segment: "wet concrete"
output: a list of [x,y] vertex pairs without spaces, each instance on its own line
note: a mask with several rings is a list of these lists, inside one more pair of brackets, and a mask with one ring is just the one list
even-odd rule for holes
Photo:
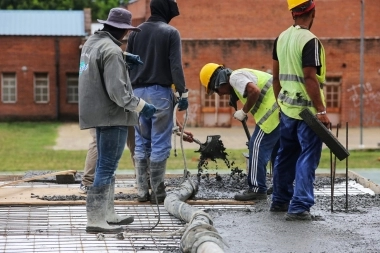
[[[331,212],[331,196],[316,196],[316,202],[311,211],[314,220],[301,222],[285,221],[284,213],[269,213],[270,198],[258,201],[244,209],[221,210],[217,207],[205,210],[213,218],[214,226],[230,247],[225,247],[225,253],[244,253],[259,252],[284,253],[309,252],[313,253],[332,252],[336,253],[351,252],[380,252],[380,195],[363,194],[348,196],[348,207],[346,211],[346,196],[335,196],[334,201],[334,212]],[[242,173],[232,173],[228,175],[212,175],[192,176],[193,180],[199,180],[199,190],[193,199],[232,199],[235,194],[246,189],[246,178]],[[330,185],[330,177],[316,177],[315,188],[321,188],[325,185]],[[133,194],[124,194],[116,190],[115,199],[132,200],[137,196]],[[181,176],[175,178],[167,178],[166,182],[168,187],[175,187],[181,183]],[[79,196],[50,196],[48,200],[73,200]],[[340,182],[345,179],[337,178],[335,182]],[[266,184],[271,185],[269,176]],[[42,198],[47,196],[30,196]]]
[[[284,213],[269,213],[270,199],[258,201],[253,205],[242,211],[221,211],[216,209],[206,210],[214,219],[214,226],[229,245],[225,252],[243,253],[258,252],[342,252],[380,252],[380,226],[380,196],[366,194],[348,197],[348,207],[346,211],[346,196],[334,197],[334,212],[331,212],[331,196],[316,196],[316,203],[311,210],[313,221],[305,222],[293,222],[285,221]],[[237,181],[228,177],[220,181],[212,179],[200,185],[200,192],[195,196],[201,198],[211,195],[222,198],[232,196],[237,191],[245,187],[244,180]],[[317,178],[315,184],[316,188],[330,185],[330,178]],[[337,183],[344,179],[336,179]]]
[[336,198],[335,205],[341,208],[334,207],[338,212],[331,213],[329,208],[330,204],[330,198],[318,197],[315,205],[311,211],[312,214],[323,218],[316,221],[300,222],[295,222],[285,221],[284,217],[284,213],[272,213],[268,211],[270,204],[266,201],[260,201],[250,208],[244,211],[227,211],[210,210],[209,213],[214,219],[214,226],[231,247],[226,249],[226,252],[246,253],[255,252],[332,252],[340,253],[347,252],[380,252],[380,243],[378,239],[380,235],[379,222],[379,218],[380,211],[379,204],[380,198],[367,196],[350,196],[348,212],[344,212],[343,198]]

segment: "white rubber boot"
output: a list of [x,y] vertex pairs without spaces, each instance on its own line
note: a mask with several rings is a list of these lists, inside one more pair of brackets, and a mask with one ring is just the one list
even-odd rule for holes
[[133,216],[119,215],[115,212],[114,206],[114,202],[115,182],[115,177],[113,177],[113,178],[110,185],[109,196],[108,200],[106,216],[106,220],[108,224],[121,225],[127,225],[133,222],[134,221],[134,217]]
[[87,192],[86,205],[87,218],[86,233],[119,233],[123,231],[123,228],[119,226],[111,226],[107,223],[106,218],[106,213],[109,195],[110,185],[106,185],[99,187],[89,187]]

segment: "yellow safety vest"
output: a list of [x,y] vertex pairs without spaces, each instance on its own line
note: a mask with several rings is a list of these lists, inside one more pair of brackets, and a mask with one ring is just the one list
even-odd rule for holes
[[[231,76],[241,71],[248,71],[253,73],[258,77],[258,81],[257,86],[260,88],[261,92],[258,100],[255,104],[250,111],[254,118],[257,125],[267,134],[271,132],[278,126],[279,122],[279,108],[276,102],[273,90],[272,81],[273,80],[272,75],[268,74],[268,73],[251,69],[244,68],[242,69],[238,69],[232,72]],[[244,98],[234,87],[234,90],[240,101],[245,104],[248,98]]]
[[[306,90],[304,77],[302,67],[302,51],[306,43],[317,37],[307,29],[302,29],[292,26],[278,36],[277,49],[276,47],[279,63],[279,77],[281,86],[281,90],[278,97],[278,101],[282,112],[289,117],[296,119],[301,119],[299,113],[306,107],[316,114],[316,110]],[[320,93],[323,104],[325,105],[325,99],[323,91],[323,85],[325,81],[326,66],[325,61],[325,52],[321,43],[321,48],[321,64],[320,75],[317,75],[317,79],[320,84]]]

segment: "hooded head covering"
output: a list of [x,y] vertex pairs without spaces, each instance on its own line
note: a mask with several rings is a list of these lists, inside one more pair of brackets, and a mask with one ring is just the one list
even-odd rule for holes
[[221,86],[229,83],[229,77],[233,71],[230,69],[222,66],[215,70],[215,71],[210,80],[209,87],[209,91],[208,95],[212,95],[215,91],[217,89]]
[[172,18],[179,15],[179,11],[177,3],[173,0],[151,0],[150,5],[151,13],[152,17],[159,17],[163,18],[168,24],[170,22]]

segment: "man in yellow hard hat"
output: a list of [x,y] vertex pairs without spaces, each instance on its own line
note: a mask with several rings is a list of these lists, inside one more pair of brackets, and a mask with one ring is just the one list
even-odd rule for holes
[[231,98],[235,97],[241,101],[244,106],[233,114],[234,118],[240,121],[246,121],[248,113],[252,114],[256,122],[255,129],[249,141],[249,169],[247,177],[249,189],[241,193],[235,195],[235,199],[241,201],[267,199],[266,172],[266,166],[270,158],[273,158],[277,152],[280,129],[279,128],[279,111],[278,106],[274,97],[272,85],[272,76],[265,72],[246,68],[238,69],[234,71],[221,65],[214,63],[208,63],[200,70],[200,79],[201,83],[206,89],[208,95],[216,93],[220,96],[229,94]]
[[287,212],[285,216],[286,220],[311,220],[310,209],[314,204],[314,192],[313,185],[315,174],[321,155],[322,141],[302,119],[299,114],[303,109],[308,108],[314,113],[321,122],[327,126],[330,122],[327,116],[323,88],[326,73],[325,54],[322,44],[310,30],[315,16],[315,2],[311,0],[288,0],[288,7],[291,12],[294,22],[288,29],[281,33],[274,43],[273,54],[273,82],[274,94],[281,109],[280,122],[281,135],[280,140],[280,148],[277,155],[273,171],[273,189],[271,211],[282,211]]

